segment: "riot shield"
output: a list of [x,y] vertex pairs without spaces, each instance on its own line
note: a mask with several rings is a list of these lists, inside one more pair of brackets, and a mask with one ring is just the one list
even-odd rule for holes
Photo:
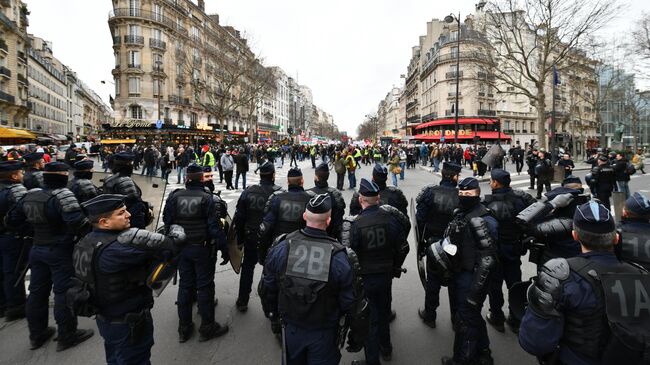
[[622,219],[623,209],[625,205],[626,198],[625,197],[625,193],[621,192],[613,192],[611,201],[612,203],[612,207],[614,212],[615,218],[616,223],[620,223],[621,219]]
[[503,158],[505,153],[500,145],[495,144],[490,148],[482,159],[481,162],[490,167],[499,166],[502,164]]
[[[161,216],[162,214],[163,204],[166,194],[167,181],[159,177],[149,177],[142,175],[133,174],[131,177],[138,187],[141,189],[142,193],[141,199],[145,202],[153,206],[153,221],[146,228],[151,231],[155,231],[162,222]],[[102,187],[104,179],[112,174],[94,171],[92,181],[98,187]]]
[[420,245],[424,244],[422,237],[424,232],[421,232],[417,224],[416,213],[416,205],[413,198],[411,198],[410,205],[410,214],[412,227],[414,227],[415,236],[416,240],[416,256],[418,273],[422,284],[426,292],[426,268],[424,260],[424,257],[421,253]]
[[236,228],[229,214],[222,221],[222,225],[227,236],[227,242],[230,261],[233,271],[238,274],[240,273],[243,259],[243,245],[239,245],[238,240],[237,242]]
[[527,291],[532,283],[531,278],[527,281],[518,282],[512,285],[508,292],[508,300],[510,311],[511,316],[518,321],[521,321],[525,313],[526,309],[528,305],[527,300]]

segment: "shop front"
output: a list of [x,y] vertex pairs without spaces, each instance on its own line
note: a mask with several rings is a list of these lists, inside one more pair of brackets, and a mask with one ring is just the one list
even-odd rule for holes
[[[464,144],[473,144],[477,143],[486,144],[493,144],[499,142],[505,144],[510,143],[512,137],[499,131],[499,123],[498,119],[482,118],[459,118],[458,122],[459,126],[458,131],[458,142]],[[422,123],[415,128],[417,132],[413,137],[414,140],[425,142],[446,143],[453,143],[455,138],[455,119],[441,119]]]
[[185,145],[197,145],[207,143],[217,143],[219,140],[219,130],[218,126],[205,126],[177,125],[165,123],[159,123],[133,119],[129,119],[102,125],[103,129],[100,133],[101,140],[114,140],[119,139],[128,140],[132,139],[136,140],[138,144],[149,144],[172,145],[184,144]]

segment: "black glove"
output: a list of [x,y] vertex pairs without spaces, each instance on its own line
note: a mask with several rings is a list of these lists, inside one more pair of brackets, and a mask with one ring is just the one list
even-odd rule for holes
[[356,341],[356,337],[357,337],[352,330],[348,333],[348,339],[347,344],[346,351],[353,353],[360,352],[363,348],[364,344],[363,343],[359,343]]
[[229,263],[230,262],[230,258],[229,253],[227,248],[225,248],[220,250],[221,254],[222,261],[219,266],[223,266]]
[[269,314],[269,318],[271,322],[271,329],[272,333],[276,334],[280,334],[282,329],[282,324],[280,318],[274,313]]

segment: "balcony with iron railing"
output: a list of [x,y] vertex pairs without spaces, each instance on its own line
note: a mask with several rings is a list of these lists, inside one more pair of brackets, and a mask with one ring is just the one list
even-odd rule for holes
[[18,50],[17,55],[18,60],[24,62],[22,63],[27,63],[27,59],[24,52]]
[[113,45],[116,46],[121,44],[121,38],[118,36],[114,36],[112,37],[113,39]]
[[494,110],[488,110],[480,109],[477,111],[477,115],[482,116],[496,116],[496,111]]
[[150,48],[154,48],[162,50],[166,50],[166,42],[163,41],[158,39],[152,38],[149,39],[149,44]]
[[165,2],[169,4],[172,8],[184,15],[188,15],[187,9],[184,8],[181,3],[183,1],[173,0],[165,0]]
[[[452,111],[451,109],[449,110],[445,110],[445,116],[453,116],[455,115],[455,111]],[[464,109],[458,109],[458,114],[459,116],[462,115],[464,116]]]
[[22,83],[23,85],[27,85],[28,82],[26,77],[22,74],[18,73],[20,74],[17,74],[17,78],[18,82]]
[[16,103],[15,102],[15,97],[4,92],[0,91],[0,101],[2,101],[12,104]]
[[454,79],[457,77],[462,78],[463,76],[463,71],[451,71],[453,72],[449,72],[445,73],[445,78],[448,79]]
[[[448,98],[452,98],[456,96],[456,92],[455,91],[453,92],[448,92]],[[462,92],[459,91],[458,94],[459,97],[462,96]]]
[[127,67],[130,69],[141,69],[141,64],[129,63]]
[[187,32],[185,28],[178,24],[170,18],[161,13],[138,9],[136,8],[118,8],[113,10],[109,14],[109,22],[117,18],[136,18],[155,22],[181,33],[186,34]]
[[9,69],[3,66],[0,66],[0,77],[11,78],[12,73],[11,72]]
[[192,56],[192,61],[194,66],[201,66],[202,62],[201,58],[199,57],[194,56],[193,58]]
[[6,54],[8,54],[8,47],[5,40],[4,39],[0,39],[0,52],[2,52]]
[[131,44],[144,45],[144,38],[143,36],[135,35],[125,35],[124,38],[124,43],[127,44]]
[[186,53],[181,49],[176,49],[175,52],[175,57],[182,60],[186,59]]
[[183,98],[179,96],[175,95],[170,95],[168,99],[169,103],[175,105],[185,105],[190,106],[191,104],[190,99],[188,98]]
[[418,102],[418,100],[416,99],[412,101],[407,103],[406,105],[406,109],[409,110],[416,106]]

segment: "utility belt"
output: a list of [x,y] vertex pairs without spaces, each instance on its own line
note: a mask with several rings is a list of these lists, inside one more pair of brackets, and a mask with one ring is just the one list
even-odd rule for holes
[[142,312],[128,313],[120,318],[109,319],[99,314],[96,315],[96,318],[101,321],[113,325],[127,325],[130,331],[129,338],[129,343],[132,345],[140,344],[146,335],[147,321],[152,321],[152,317],[149,308],[148,308],[141,311]]
[[213,245],[212,240],[206,240],[201,242],[195,243],[191,243],[188,245],[195,246],[205,246],[203,247],[211,246]]

